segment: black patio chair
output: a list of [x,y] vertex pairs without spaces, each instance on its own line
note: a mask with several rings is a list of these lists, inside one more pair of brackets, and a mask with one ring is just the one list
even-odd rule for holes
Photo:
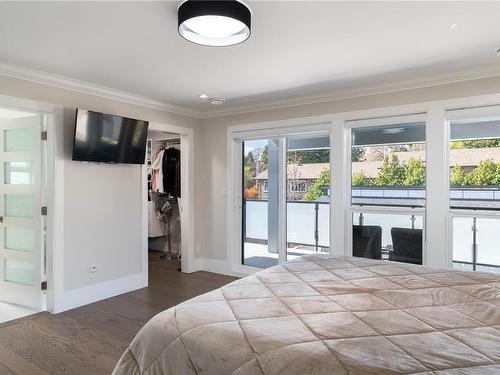
[[353,256],[360,257],[375,259],[382,259],[382,228],[379,226],[353,225]]
[[393,251],[389,255],[389,260],[415,264],[422,264],[422,253],[423,233],[421,229],[398,228],[396,227],[391,229],[391,233],[393,245]]

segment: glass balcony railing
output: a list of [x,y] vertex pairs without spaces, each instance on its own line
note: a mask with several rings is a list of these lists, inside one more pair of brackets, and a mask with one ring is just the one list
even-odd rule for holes
[[[419,207],[413,203],[421,201],[421,189],[385,189],[363,188],[353,190],[353,255],[382,259],[406,261],[417,263],[422,260],[423,226],[423,210],[418,208],[412,213],[399,213],[394,211],[398,206],[406,211],[413,211],[412,207]],[[471,205],[475,208],[470,215],[452,214],[453,267],[459,269],[500,273],[500,217],[491,213],[500,203],[500,188],[479,189],[469,188],[458,188],[451,191],[452,209],[464,209]],[[287,206],[287,229],[288,259],[307,253],[301,250],[316,251],[328,251],[330,242],[329,215],[329,202],[288,201]],[[259,245],[259,256],[265,255],[277,259],[277,254],[267,253],[268,225],[268,200],[246,199],[245,242],[255,244],[255,250]],[[487,216],[481,214],[490,212]]]
[[452,219],[453,227],[453,260],[454,268],[468,270],[474,270],[486,272],[500,273],[500,217],[490,217],[456,216],[454,215]]
[[[329,233],[329,202],[292,201],[287,202],[287,242],[289,246],[297,245],[314,248],[315,251],[329,247],[330,238]],[[266,242],[268,238],[268,200],[247,199],[245,209],[246,213],[245,218],[245,242]]]

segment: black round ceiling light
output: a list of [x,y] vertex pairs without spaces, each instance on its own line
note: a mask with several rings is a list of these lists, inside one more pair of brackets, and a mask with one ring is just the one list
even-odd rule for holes
[[251,33],[251,11],[244,3],[234,0],[219,1],[203,0],[186,0],[178,7],[178,30],[180,35],[187,40],[197,44],[208,46],[229,46],[241,43],[248,39]]

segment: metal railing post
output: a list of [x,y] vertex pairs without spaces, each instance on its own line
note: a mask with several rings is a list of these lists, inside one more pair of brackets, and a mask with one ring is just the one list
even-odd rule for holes
[[472,252],[472,256],[473,270],[476,271],[477,263],[477,218],[474,217],[473,220],[472,229],[473,235]]
[[319,212],[319,204],[317,203],[315,203],[315,226],[314,230],[315,244],[315,249],[316,253],[318,251],[319,243],[319,232],[318,228]]

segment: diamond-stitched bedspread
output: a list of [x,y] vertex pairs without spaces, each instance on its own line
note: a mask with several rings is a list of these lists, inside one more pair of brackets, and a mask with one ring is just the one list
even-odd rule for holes
[[113,374],[161,374],[262,375],[281,374],[294,375],[317,374],[436,374],[457,375],[500,374],[500,275],[459,271],[360,258],[313,255],[299,258],[284,264],[267,269],[185,302],[155,316],[137,335],[116,366]]

